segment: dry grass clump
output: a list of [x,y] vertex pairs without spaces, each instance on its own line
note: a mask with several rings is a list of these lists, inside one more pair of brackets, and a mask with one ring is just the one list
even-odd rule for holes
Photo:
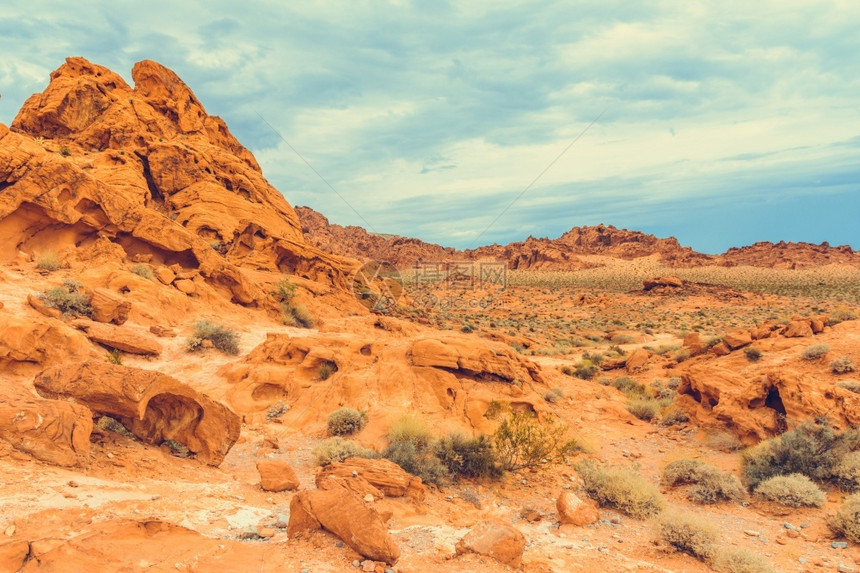
[[744,353],[747,359],[751,362],[755,362],[759,360],[762,355],[762,351],[757,348],[753,347],[747,347],[744,349]]
[[425,482],[440,485],[449,475],[448,470],[436,456],[434,450],[433,437],[431,431],[423,419],[415,415],[405,415],[399,419],[391,426],[387,435],[389,445],[383,453],[384,457],[395,463],[408,472],[419,477]]
[[674,509],[665,511],[657,517],[656,522],[657,535],[659,539],[678,550],[689,554],[696,558],[707,562],[713,559],[717,554],[720,543],[720,537],[715,527],[703,519],[693,514]]
[[600,466],[591,461],[584,461],[577,466],[577,470],[584,483],[584,490],[602,506],[613,507],[631,516],[642,519],[657,515],[666,508],[666,501],[655,485],[650,482],[633,469],[608,466]]
[[192,336],[188,340],[186,344],[186,348],[190,353],[204,349],[203,340],[209,340],[213,347],[226,354],[235,355],[239,354],[239,335],[233,330],[221,325],[217,325],[206,320],[198,320],[195,324],[195,330]]
[[849,452],[860,450],[860,434],[855,429],[836,434],[826,421],[814,422],[807,421],[775,438],[764,441],[742,453],[742,473],[749,488],[754,490],[758,484],[773,476],[799,473],[819,482],[833,480],[835,469]]
[[860,542],[860,494],[854,494],[845,499],[842,505],[835,515],[828,520],[828,526],[836,533],[842,535],[851,541],[856,543]]
[[626,406],[628,411],[637,418],[644,421],[650,422],[658,418],[662,409],[660,402],[652,397],[638,397],[629,399]]
[[317,370],[318,380],[324,381],[331,377],[338,369],[336,363],[332,361],[324,361],[318,366]]
[[315,446],[312,451],[316,465],[323,466],[338,462],[342,462],[351,457],[372,458],[377,457],[375,452],[365,448],[350,440],[345,440],[339,436],[335,436],[322,441]]
[[860,381],[848,380],[843,381],[837,381],[836,386],[855,393],[860,393]]
[[671,487],[689,484],[693,485],[688,494],[688,498],[692,501],[704,504],[712,504],[721,501],[740,501],[746,497],[743,486],[738,478],[711,465],[698,460],[688,459],[680,459],[670,463],[663,469],[662,482],[666,485]]
[[856,368],[852,359],[847,356],[843,356],[830,362],[829,367],[834,374],[841,374],[855,372]]
[[820,359],[830,352],[831,347],[826,344],[820,343],[809,346],[802,351],[801,356],[803,360],[811,361]]
[[137,263],[131,268],[131,272],[146,279],[150,280],[154,280],[154,274],[152,269],[149,265],[141,263]]
[[790,507],[822,507],[826,501],[826,495],[807,476],[800,474],[792,474],[771,477],[759,484],[755,489],[755,496]]
[[833,480],[839,488],[845,491],[853,493],[860,491],[860,452],[857,451],[846,454],[833,471]]
[[61,268],[61,261],[55,253],[51,252],[47,252],[40,255],[36,258],[36,265],[37,269],[52,272]]
[[303,304],[294,302],[294,298],[296,291],[296,285],[292,283],[286,277],[275,284],[274,296],[279,300],[283,314],[285,324],[292,326],[303,328],[312,328],[315,323],[313,317]]
[[706,439],[706,445],[716,450],[728,452],[738,451],[744,448],[744,446],[736,436],[727,432],[718,432],[713,434],[708,435]]
[[734,548],[720,551],[717,555],[713,565],[714,569],[722,573],[775,573],[775,571],[765,558],[744,548]]
[[327,430],[330,436],[340,436],[353,434],[361,430],[365,425],[367,420],[365,412],[350,408],[345,407],[334,411],[327,417]]

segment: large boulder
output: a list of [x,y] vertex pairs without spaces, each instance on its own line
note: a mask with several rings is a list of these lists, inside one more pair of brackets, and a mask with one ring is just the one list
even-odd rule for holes
[[425,489],[420,478],[408,473],[395,463],[385,459],[349,458],[343,462],[330,464],[321,468],[316,477],[317,486],[322,488],[321,483],[327,480],[330,475],[348,479],[354,476],[360,477],[389,497],[399,497],[408,496],[414,499],[424,499]]
[[60,362],[68,359],[77,360],[96,355],[92,346],[83,334],[67,327],[59,321],[38,317],[29,317],[15,316],[3,311],[0,317],[0,369],[10,368],[23,364],[35,365]]
[[98,415],[106,415],[117,419],[144,442],[158,445],[169,439],[183,444],[200,460],[210,465],[218,466],[240,435],[240,419],[228,408],[167,375],[154,371],[94,361],[47,368],[33,380],[37,391],[47,398],[67,398],[86,406]]
[[[325,529],[337,537],[359,554],[369,559],[393,564],[400,556],[400,552],[377,511],[363,501],[344,484],[325,490],[302,491],[291,499],[288,534],[291,539],[313,530]],[[341,478],[331,477],[328,481],[335,482]]]
[[60,400],[41,400],[33,398],[29,399],[4,401],[0,405],[0,439],[6,441],[14,448],[44,462],[64,466],[74,466],[84,464],[90,452],[89,438],[93,428],[92,413],[86,406]]
[[520,567],[526,543],[526,538],[518,529],[499,520],[492,519],[481,522],[476,525],[455,545],[457,555],[471,552],[490,557],[504,564],[514,567]]
[[84,289],[90,298],[90,305],[92,309],[92,317],[94,321],[105,323],[112,323],[118,325],[122,325],[128,320],[128,316],[132,306],[131,302],[120,295],[103,288],[95,288],[93,289]]
[[261,479],[261,487],[264,491],[275,492],[280,492],[288,490],[294,490],[298,488],[300,484],[299,480],[295,472],[292,468],[286,461],[277,459],[262,459],[257,461],[256,466]]
[[562,525],[585,526],[597,522],[600,517],[596,504],[592,501],[584,501],[572,492],[564,491],[558,497],[556,505],[559,520]]
[[131,354],[148,355],[159,355],[162,351],[162,345],[154,339],[146,335],[138,333],[127,328],[81,319],[73,322],[73,326],[84,332],[89,339],[100,344]]

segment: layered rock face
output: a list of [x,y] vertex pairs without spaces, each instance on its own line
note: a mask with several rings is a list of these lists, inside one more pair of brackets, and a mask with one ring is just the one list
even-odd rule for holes
[[137,63],[132,71],[133,89],[116,73],[81,58],[71,58],[52,74],[47,90],[29,98],[9,128],[0,124],[0,245],[5,246],[0,257],[14,258],[20,250],[30,254],[78,247],[84,253],[100,238],[108,238],[130,259],[194,269],[238,304],[258,304],[264,296],[239,267],[285,272],[343,288],[353,263],[305,244],[295,211],[265,179],[253,155],[236,140],[220,118],[208,115],[192,91],[170,70],[150,60]]

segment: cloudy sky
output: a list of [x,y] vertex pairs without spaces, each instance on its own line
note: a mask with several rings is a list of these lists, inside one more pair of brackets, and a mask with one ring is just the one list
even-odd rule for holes
[[461,248],[534,236],[556,237],[573,226],[603,223],[677,238],[699,251],[714,252],[760,240],[826,241],[860,248],[860,3],[854,0],[664,1],[597,0],[562,2],[296,2],[244,0],[240,2],[34,2],[5,6],[0,18],[0,122],[8,124],[26,97],[45,88],[49,74],[69,55],[83,56],[130,78],[132,63],[148,57],[173,68],[193,89],[211,114],[222,115],[238,138],[255,153],[269,179],[294,205],[310,205],[337,223],[362,225],[378,232],[402,234]]

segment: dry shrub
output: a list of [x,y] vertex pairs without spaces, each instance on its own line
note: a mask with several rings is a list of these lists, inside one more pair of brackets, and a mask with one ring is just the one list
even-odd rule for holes
[[448,476],[448,470],[436,456],[433,447],[433,436],[425,421],[417,415],[408,414],[398,419],[391,427],[387,435],[389,444],[382,456],[398,465],[407,472],[419,477],[425,482],[440,485]]
[[690,484],[695,486],[689,490],[688,498],[696,503],[711,504],[721,501],[740,501],[746,497],[743,486],[738,478],[711,465],[698,460],[686,459],[679,459],[668,464],[663,470],[662,481],[668,486],[676,486]]
[[749,488],[754,490],[757,485],[770,477],[797,473],[802,474],[816,481],[826,481],[834,478],[834,470],[849,452],[860,449],[860,434],[853,429],[837,434],[826,421],[814,422],[806,421],[792,430],[772,439],[764,441],[742,453],[742,473]]
[[351,435],[361,430],[366,425],[366,413],[352,408],[343,407],[333,412],[327,417],[327,430],[330,436],[334,436]]
[[659,416],[661,409],[660,403],[655,399],[651,397],[640,397],[627,400],[627,410],[637,418],[647,422],[651,422]]
[[521,412],[508,408],[499,426],[493,434],[494,444],[503,468],[508,471],[538,467],[552,463],[565,461],[568,457],[578,452],[585,451],[586,447],[575,439],[568,437],[569,427],[547,416],[542,420],[536,415],[530,412]]
[[789,475],[781,475],[772,477],[760,483],[755,489],[755,496],[790,507],[822,507],[826,501],[826,495],[807,476],[800,474],[791,474]]
[[602,506],[613,507],[634,517],[642,519],[656,515],[665,509],[666,501],[655,485],[650,482],[633,469],[608,466],[600,466],[591,461],[585,461],[578,465],[577,470],[583,480],[585,491]]
[[837,387],[847,390],[851,392],[860,394],[860,381],[848,380],[843,381],[836,382]]
[[702,518],[692,514],[673,509],[661,513],[655,522],[658,538],[676,549],[704,561],[709,561],[714,558],[717,553],[720,542],[720,538],[716,528]]
[[765,558],[744,548],[734,548],[720,551],[717,555],[713,565],[715,570],[721,573],[775,573],[775,571]]
[[351,457],[372,458],[377,457],[374,451],[365,448],[354,442],[349,440],[345,440],[337,436],[321,441],[312,450],[316,465],[323,466],[338,462],[342,462]]
[[61,263],[57,255],[51,252],[47,252],[37,257],[36,262],[37,269],[52,272],[61,268]]
[[54,308],[60,311],[65,315],[74,316],[92,316],[92,310],[90,298],[81,290],[82,286],[77,280],[67,278],[63,280],[63,286],[50,289],[41,294],[39,297],[47,306]]
[[836,467],[833,473],[834,480],[837,486],[844,491],[854,493],[860,491],[860,452],[851,452],[844,457]]
[[482,435],[472,438],[467,438],[458,434],[452,434],[441,439],[434,445],[434,452],[436,456],[448,470],[451,475],[472,478],[499,478],[502,474],[502,470],[492,442],[488,436]]
[[847,356],[843,356],[834,360],[829,363],[831,371],[835,374],[841,374],[854,372],[856,368],[851,358]]
[[804,349],[801,354],[801,358],[808,361],[818,360],[826,355],[831,349],[829,345],[821,343],[810,346]]
[[744,446],[736,436],[727,432],[718,432],[707,436],[706,445],[716,450],[731,452],[741,450]]
[[828,526],[836,533],[842,535],[851,541],[856,543],[860,542],[860,494],[854,494],[845,499],[842,505],[835,515],[828,520]]

